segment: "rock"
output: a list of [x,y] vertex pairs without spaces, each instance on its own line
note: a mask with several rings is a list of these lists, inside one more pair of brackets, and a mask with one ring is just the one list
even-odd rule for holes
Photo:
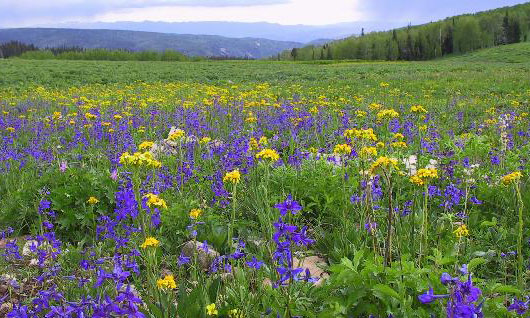
[[35,240],[27,240],[23,247],[22,252],[22,256],[29,256],[34,254],[31,249],[32,246],[38,246],[38,242]]
[[166,139],[155,142],[151,148],[150,151],[155,157],[159,157],[161,155],[178,155],[181,147],[188,143],[194,143],[198,142],[198,138],[194,135],[186,136],[182,137],[182,139],[177,141],[168,139],[168,138],[178,130],[175,126],[172,126],[169,133]]
[[[309,269],[310,275],[312,278],[316,278],[319,280],[314,283],[314,286],[321,286],[324,282],[330,275],[322,269],[327,266],[326,260],[318,256],[309,256],[307,257],[298,258],[293,256],[293,268],[303,268],[304,272],[303,275],[305,275],[305,269]],[[269,278],[265,278],[262,282],[263,286],[267,286],[272,287],[273,283]]]
[[0,316],[3,317],[7,316],[8,313],[13,309],[13,305],[9,302],[6,302],[0,305]]
[[300,267],[305,269],[309,269],[311,277],[318,278],[318,280],[313,284],[316,286],[322,285],[325,280],[329,277],[329,274],[324,271],[323,268],[328,266],[326,260],[318,256],[310,256],[304,257],[299,259],[295,257],[293,259],[293,265],[295,268]]
[[221,255],[216,251],[209,245],[204,246],[204,244],[200,242],[196,241],[189,241],[183,245],[182,252],[184,256],[193,258],[195,254],[199,265],[203,270],[208,270],[212,263],[215,258]]

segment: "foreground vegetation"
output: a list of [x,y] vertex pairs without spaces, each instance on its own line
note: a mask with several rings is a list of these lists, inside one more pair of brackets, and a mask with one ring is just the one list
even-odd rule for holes
[[[530,136],[528,60],[515,53],[517,63],[495,62],[495,50],[477,55],[426,63],[362,63],[316,64],[257,62],[207,62],[187,63],[0,60],[0,129],[2,137],[0,196],[0,312],[10,317],[107,317],[111,316],[152,317],[439,317],[513,317],[525,314],[528,304],[528,231]],[[520,44],[512,52],[524,52]]]

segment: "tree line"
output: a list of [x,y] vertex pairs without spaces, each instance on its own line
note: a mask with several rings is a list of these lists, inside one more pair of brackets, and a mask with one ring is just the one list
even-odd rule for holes
[[32,59],[43,60],[48,59],[71,60],[100,60],[123,61],[189,61],[199,59],[194,57],[189,57],[179,52],[169,50],[160,52],[152,51],[139,51],[119,50],[97,49],[88,49],[77,47],[39,48],[31,44],[27,44],[16,41],[12,41],[0,45],[0,58],[8,58],[17,57],[23,59]]
[[451,54],[462,54],[479,49],[529,40],[530,26],[530,3],[482,12],[452,17],[439,21],[417,26],[409,26],[389,31],[364,34],[364,29],[360,36],[354,36],[328,43],[321,46],[310,46],[284,51],[276,57],[280,60],[334,60],[349,59],[372,60],[428,60]]

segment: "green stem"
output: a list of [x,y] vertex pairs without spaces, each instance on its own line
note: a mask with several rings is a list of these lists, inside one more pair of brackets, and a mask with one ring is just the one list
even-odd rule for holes
[[518,245],[517,243],[518,266],[518,273],[517,278],[520,289],[523,290],[525,285],[523,274],[523,257],[522,252],[523,230],[523,203],[522,196],[520,190],[519,183],[515,183],[515,188],[517,195],[518,203],[519,207],[518,212],[519,222]]

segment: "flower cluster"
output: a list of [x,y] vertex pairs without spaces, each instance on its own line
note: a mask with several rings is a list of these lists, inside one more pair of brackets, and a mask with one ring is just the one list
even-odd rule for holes
[[508,185],[516,182],[522,177],[522,173],[520,171],[516,171],[502,177],[501,181],[503,185]]
[[380,169],[394,169],[399,170],[398,164],[398,160],[394,158],[390,158],[385,156],[381,156],[373,163],[372,164],[370,168],[370,174],[373,175]]
[[435,295],[433,289],[431,288],[425,293],[417,297],[421,303],[426,304],[431,303],[438,299],[447,299],[446,310],[447,318],[483,318],[482,306],[483,302],[477,304],[477,302],[482,293],[478,287],[474,286],[471,278],[471,274],[467,272],[467,266],[463,265],[459,272],[466,278],[464,280],[457,277],[452,277],[447,273],[443,273],[440,279],[442,284],[449,287],[449,294]]
[[376,141],[378,140],[372,128],[364,129],[359,129],[353,128],[355,129],[349,129],[344,131],[344,137],[352,139],[355,138],[363,139],[371,141]]
[[223,178],[223,182],[228,183],[236,184],[240,182],[241,176],[240,172],[237,169],[230,172],[226,173],[224,177]]
[[349,155],[352,151],[352,147],[347,144],[339,144],[335,146],[333,151],[335,154],[342,155]]
[[378,120],[381,120],[385,118],[395,118],[400,116],[400,114],[396,111],[393,109],[386,109],[379,111],[376,116]]
[[181,129],[177,129],[168,135],[168,140],[175,141],[176,141],[184,137],[185,135],[185,131]]
[[148,247],[158,247],[160,243],[160,241],[153,237],[147,237],[140,247],[144,249],[145,249]]
[[173,275],[167,275],[162,279],[157,280],[157,287],[160,289],[175,289],[177,286]]
[[259,159],[264,159],[272,161],[270,162],[275,162],[279,160],[280,156],[279,155],[275,150],[271,149],[264,149],[262,150],[256,154],[256,158]]
[[156,168],[160,168],[162,166],[161,162],[156,160],[153,156],[151,152],[143,152],[145,153],[137,152],[131,154],[128,152],[124,152],[119,159],[119,163],[126,166],[144,166]]
[[435,168],[422,168],[417,171],[416,174],[410,177],[410,182],[411,182],[417,185],[423,185],[427,182],[432,179],[438,178],[438,170]]
[[144,195],[145,200],[146,198],[146,203],[149,208],[154,208],[154,207],[158,208],[162,208],[167,209],[167,205],[165,201],[166,200],[161,199],[158,195],[151,193],[147,193],[149,194]]

